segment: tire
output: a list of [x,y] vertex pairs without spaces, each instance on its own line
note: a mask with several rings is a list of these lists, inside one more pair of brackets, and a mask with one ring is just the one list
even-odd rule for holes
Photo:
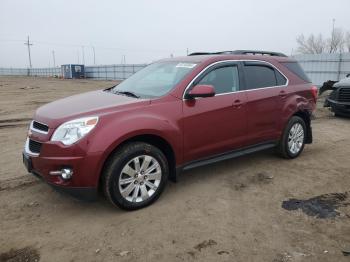
[[[290,119],[283,133],[280,141],[277,147],[278,153],[283,157],[287,159],[292,159],[298,157],[304,149],[307,129],[305,122],[302,118],[297,116],[290,117]],[[293,137],[294,132],[296,132],[295,137]],[[294,129],[298,127],[298,130]],[[294,141],[294,147],[292,146]],[[300,135],[301,133],[302,131],[302,135]]]
[[106,198],[114,205],[126,210],[136,210],[148,206],[158,199],[165,187],[168,179],[169,173],[168,161],[160,149],[152,145],[142,142],[132,142],[124,145],[113,154],[109,159],[104,170],[102,184]]

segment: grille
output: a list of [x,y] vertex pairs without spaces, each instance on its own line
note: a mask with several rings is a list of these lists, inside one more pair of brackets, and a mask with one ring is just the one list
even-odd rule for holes
[[31,152],[39,154],[41,150],[42,144],[42,143],[29,139],[29,149]]
[[47,125],[34,121],[33,122],[33,128],[44,132],[48,132],[49,128]]
[[341,102],[350,102],[350,88],[340,88],[338,92],[338,101]]

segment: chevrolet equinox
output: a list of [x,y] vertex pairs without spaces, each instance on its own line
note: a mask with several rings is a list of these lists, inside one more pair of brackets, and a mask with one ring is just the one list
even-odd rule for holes
[[123,209],[132,210],[144,207],[154,202],[160,195],[169,179],[175,181],[180,171],[274,147],[283,158],[292,159],[298,156],[303,151],[304,145],[312,143],[311,115],[315,108],[317,91],[296,61],[280,53],[259,51],[239,50],[213,53],[193,53],[188,56],[162,60],[149,65],[119,84],[104,90],[93,91],[61,99],[40,107],[36,112],[30,125],[23,155],[23,161],[28,171],[55,187],[78,197],[86,199],[95,199],[100,188],[111,203]]

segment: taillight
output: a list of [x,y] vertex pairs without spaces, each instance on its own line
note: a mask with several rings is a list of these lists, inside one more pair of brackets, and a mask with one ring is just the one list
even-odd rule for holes
[[317,102],[318,94],[318,90],[317,86],[313,86],[311,87],[311,91],[315,104]]

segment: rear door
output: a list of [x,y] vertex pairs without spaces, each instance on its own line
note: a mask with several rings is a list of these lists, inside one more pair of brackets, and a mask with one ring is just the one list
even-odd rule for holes
[[247,139],[248,145],[252,145],[274,140],[278,139],[279,135],[279,125],[282,115],[281,113],[282,107],[281,99],[284,99],[285,95],[284,86],[287,82],[286,78],[273,66],[268,63],[262,62],[257,62],[244,62],[244,70],[245,86],[247,97],[247,117],[248,121],[247,134]]
[[197,78],[186,92],[190,91],[192,87],[198,84],[203,84],[212,85],[215,89],[216,95],[212,97],[183,100],[184,126],[184,156],[186,162],[210,156],[228,151],[242,146],[244,143],[243,139],[247,130],[246,121],[246,111],[245,107],[246,99],[245,92],[239,92],[241,84],[239,69],[239,64],[234,62],[227,62],[217,64],[208,69]]

